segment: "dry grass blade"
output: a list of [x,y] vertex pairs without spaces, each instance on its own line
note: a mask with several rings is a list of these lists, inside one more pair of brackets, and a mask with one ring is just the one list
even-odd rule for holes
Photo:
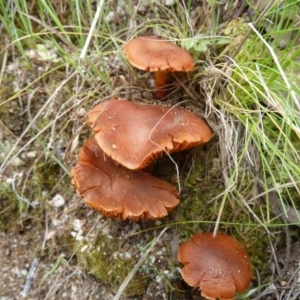
[[22,133],[18,139],[14,144],[13,146],[7,154],[5,158],[0,167],[0,174],[6,167],[19,153],[13,155],[14,152],[17,147],[27,133],[41,114],[47,109],[50,104],[55,98],[57,94],[63,87],[69,81],[76,75],[76,72],[73,72],[67,79],[63,80],[60,84],[55,90],[54,92],[48,99],[39,111],[32,119],[26,128]]
[[[297,108],[298,112],[300,112],[300,103],[295,91],[293,90],[291,85],[283,69],[282,68],[277,56],[274,51],[273,49],[261,35],[255,28],[252,23],[249,23],[250,28],[252,29],[265,45],[268,49],[280,73],[285,84],[286,84],[287,90],[291,95],[292,98],[294,102],[295,107]],[[276,111],[277,111],[282,115],[284,115],[284,109],[281,107],[272,103],[270,103]],[[293,124],[291,124],[291,126],[295,131],[300,138],[300,127],[297,126]]]
[[100,14],[102,10],[104,2],[104,0],[100,0],[97,6],[97,9],[92,23],[86,41],[79,57],[79,59],[83,59],[86,55],[86,53],[90,43],[92,37],[97,23],[99,19]]
[[128,275],[122,283],[117,293],[113,299],[114,300],[119,300],[130,281],[133,277],[139,268],[145,260],[149,255],[150,253],[154,248],[157,243],[158,242],[159,242],[164,233],[170,228],[166,226],[154,240],[151,245],[143,255],[134,267],[133,269]]

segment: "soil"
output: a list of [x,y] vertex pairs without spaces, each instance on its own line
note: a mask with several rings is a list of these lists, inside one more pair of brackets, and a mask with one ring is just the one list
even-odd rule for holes
[[[112,300],[127,277],[137,264],[141,263],[120,299],[127,300],[167,300],[202,300],[198,289],[189,287],[182,279],[180,273],[181,265],[176,261],[179,244],[191,237],[194,233],[213,230],[218,210],[213,204],[196,199],[209,199],[222,188],[219,170],[213,169],[216,161],[215,139],[205,147],[173,156],[180,170],[180,181],[182,185],[181,206],[173,211],[164,220],[135,222],[129,221],[111,220],[88,208],[74,190],[68,172],[76,164],[78,148],[93,134],[84,124],[87,112],[99,99],[99,94],[108,97],[110,91],[98,92],[99,86],[89,79],[81,81],[87,100],[78,92],[76,100],[80,105],[73,105],[64,99],[71,99],[79,77],[71,77],[68,84],[55,95],[55,88],[72,73],[66,68],[62,68],[52,75],[39,77],[54,65],[55,52],[46,47],[48,55],[54,57],[41,61],[32,53],[28,53],[32,69],[26,69],[22,63],[23,58],[18,56],[18,52],[10,53],[5,68],[4,84],[0,91],[2,104],[0,114],[0,163],[5,162],[7,151],[14,148],[19,153],[0,175],[1,188],[0,195],[0,300],[14,300],[25,299],[40,300],[63,299],[82,300],[89,299]],[[273,235],[271,244],[268,237],[263,235],[261,229],[256,228],[243,231],[251,236],[250,242],[245,241],[243,234],[239,236],[249,253],[255,255],[254,267],[258,269],[251,284],[252,288],[265,284],[258,292],[254,291],[248,299],[276,299],[280,293],[285,296],[279,299],[298,299],[300,253],[296,243],[290,240],[291,252],[287,257],[281,246],[285,232],[281,231]],[[229,9],[229,1],[221,1],[222,24],[227,24],[230,20],[249,17],[249,7],[245,1],[235,1],[235,5]],[[117,32],[121,24],[129,24],[129,16],[125,9],[125,1],[108,1],[107,17]],[[177,186],[177,174],[173,163],[163,157],[155,165],[152,173]],[[132,79],[117,56],[107,58],[107,68],[118,81],[124,80],[128,83]],[[195,28],[204,21],[202,15],[209,4],[195,0],[191,2],[191,19]],[[140,1],[131,1],[136,5],[141,2],[138,13],[145,19],[155,17],[154,11]],[[169,17],[166,11],[180,9],[180,5],[169,4],[155,6],[162,19]],[[66,108],[68,117],[61,117],[38,137],[38,132]],[[187,103],[187,107],[202,117],[205,112],[203,103],[197,105]],[[238,229],[221,225],[220,229],[229,233],[233,232],[238,236]],[[154,96],[148,89],[142,92],[144,101]],[[188,223],[189,220],[199,220],[204,216],[210,223]],[[29,93],[21,89],[34,81]],[[178,97],[176,93],[167,105],[175,104]],[[239,217],[228,211],[228,221]],[[208,186],[206,180],[213,175],[215,181]],[[288,277],[278,276],[280,270],[289,273]],[[201,167],[194,166],[195,161],[202,161]],[[46,103],[53,94],[56,101]],[[274,243],[279,246],[275,250],[269,246]],[[149,34],[157,34],[154,29],[149,29]],[[278,251],[277,262],[274,258],[274,251]],[[253,244],[253,239],[259,239],[259,243]],[[34,135],[34,141],[26,145]],[[147,76],[141,72],[140,78]],[[260,282],[261,275],[265,276]]]

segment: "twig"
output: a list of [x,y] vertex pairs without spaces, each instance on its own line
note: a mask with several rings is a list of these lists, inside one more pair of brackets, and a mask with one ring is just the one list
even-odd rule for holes
[[20,195],[19,194],[16,189],[15,184],[17,173],[15,173],[11,182],[12,189],[17,199],[21,202],[24,202],[28,205],[26,206],[30,206],[34,209],[35,209],[35,205],[30,202],[27,198]]
[[21,296],[26,298],[30,291],[32,282],[34,278],[34,275],[36,271],[39,264],[39,259],[35,258],[32,264],[27,276],[25,285],[23,289],[20,293]]
[[83,59],[86,55],[87,50],[89,45],[94,31],[99,18],[100,14],[101,13],[104,2],[104,0],[100,0],[98,6],[97,5],[97,10],[95,14],[94,18],[89,31],[86,41],[79,57],[79,59]]
[[[6,63],[7,65],[8,52],[6,46],[5,48],[2,58],[3,56],[2,60],[2,64],[0,72],[0,86],[2,82],[3,74],[5,73]],[[4,42],[7,43],[7,41]]]

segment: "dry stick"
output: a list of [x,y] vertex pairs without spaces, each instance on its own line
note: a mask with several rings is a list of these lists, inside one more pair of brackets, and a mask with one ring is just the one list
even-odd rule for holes
[[[5,47],[4,53],[3,55],[2,64],[0,72],[0,84],[1,86],[3,76],[6,66],[8,54],[7,48]],[[7,41],[4,42],[7,43]]]
[[104,2],[104,0],[100,0],[98,6],[97,5],[97,10],[95,14],[94,18],[89,31],[86,41],[79,57],[79,59],[83,59],[86,55],[87,50],[89,45],[95,28],[99,18],[100,14],[101,13]]
[[[250,28],[249,30],[244,37],[241,42],[232,55],[231,58],[232,59],[238,54],[241,48],[252,32],[252,31]],[[222,73],[217,80],[215,86],[215,92],[218,88],[220,83],[222,78],[223,78],[223,73],[224,75],[227,68],[228,68],[231,61],[231,60],[228,60],[223,67],[220,72]],[[257,25],[261,20],[265,14],[273,4],[276,0],[273,0],[268,4],[260,15],[253,24],[255,24],[252,26],[257,26]]]
[[116,295],[113,299],[114,300],[119,300],[123,292],[137,271],[138,269],[144,261],[156,244],[160,239],[165,232],[169,229],[169,227],[165,227],[161,232],[158,237],[154,239],[154,241],[144,254],[140,259],[131,272],[130,272],[122,283]]
[[[35,205],[30,202],[26,197],[19,195],[15,186],[15,182],[17,174],[18,173],[14,173],[13,178],[11,184],[12,189],[16,197],[19,202],[25,202],[27,205],[27,207],[30,206],[35,209],[36,208]],[[20,217],[22,218],[22,214]]]
[[37,258],[35,258],[32,263],[29,271],[27,276],[25,285],[23,289],[20,293],[21,296],[23,297],[27,297],[30,291],[33,279],[34,279],[34,275],[38,267],[39,263],[39,259]]

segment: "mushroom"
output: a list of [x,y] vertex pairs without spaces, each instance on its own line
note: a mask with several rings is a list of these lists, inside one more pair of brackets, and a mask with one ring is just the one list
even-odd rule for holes
[[91,110],[88,116],[88,121],[91,126],[98,144],[103,151],[114,160],[126,167],[130,169],[142,169],[149,165],[153,160],[162,155],[165,151],[170,153],[187,149],[206,143],[211,139],[212,135],[211,131],[205,121],[186,109],[179,107],[173,107],[137,104],[124,100],[120,100],[113,98],[108,101],[104,101]]
[[138,220],[145,219],[157,219],[166,216],[170,210],[177,206],[180,201],[177,199],[178,193],[172,185],[162,180],[142,171],[137,171],[129,170],[117,164],[103,153],[93,137],[85,143],[79,152],[78,159],[78,163],[71,171],[72,181],[79,195],[83,198],[87,205],[94,209],[99,211],[104,215],[113,218],[118,217],[124,219]]
[[124,46],[124,52],[127,59],[131,64],[139,69],[148,71],[155,72],[155,79],[157,92],[157,97],[160,99],[164,97],[166,93],[165,89],[166,81],[166,72],[185,71],[185,72],[194,70],[194,61],[191,55],[183,49],[176,45],[168,41],[163,40],[155,36],[142,36],[131,40]]
[[213,299],[226,300],[233,299],[236,291],[245,291],[251,281],[252,275],[250,263],[245,250],[235,239],[225,234],[219,233],[214,237],[212,233],[195,234],[191,240],[182,244],[179,249],[178,256],[178,260],[185,265],[181,271],[181,274],[186,283],[194,287],[199,286],[201,291],[201,295],[208,299]]

